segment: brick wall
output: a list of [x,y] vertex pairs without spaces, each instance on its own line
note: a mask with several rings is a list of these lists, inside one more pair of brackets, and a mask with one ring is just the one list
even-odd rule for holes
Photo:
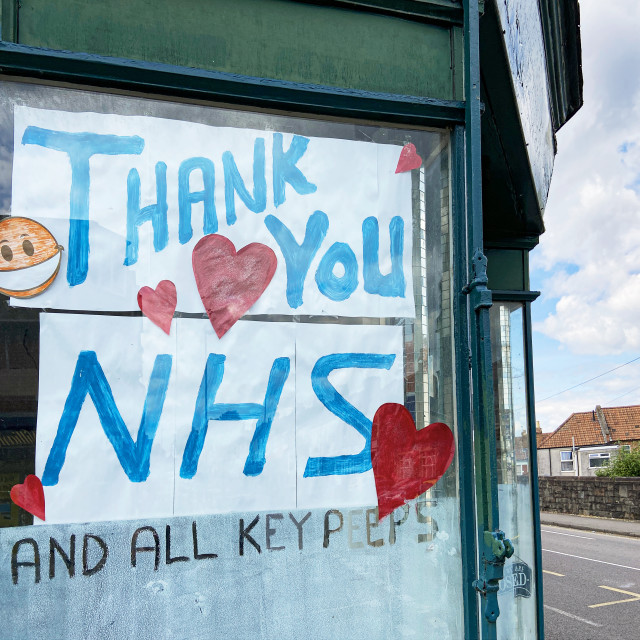
[[633,520],[640,520],[640,478],[561,477],[539,477],[540,505],[541,511]]

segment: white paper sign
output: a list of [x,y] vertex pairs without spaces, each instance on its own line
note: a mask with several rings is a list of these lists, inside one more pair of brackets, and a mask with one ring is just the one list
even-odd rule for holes
[[218,233],[230,239],[238,250],[251,243],[262,243],[274,250],[278,264],[272,282],[248,313],[381,317],[413,317],[411,173],[395,173],[402,146],[281,134],[277,132],[218,127],[189,122],[141,116],[67,112],[16,106],[14,110],[14,139],[12,215],[31,218],[46,226],[64,248],[59,276],[45,292],[32,299],[12,299],[12,304],[42,308],[112,311],[137,310],[137,293],[142,286],[155,287],[160,280],[171,280],[177,287],[178,311],[197,313],[204,311],[192,270],[192,250],[204,234]]
[[[359,424],[372,419],[379,406],[385,402],[404,403],[404,387],[401,326],[368,326],[306,325],[302,324],[297,327],[296,340],[296,396],[298,471],[298,505],[305,508],[326,507],[332,504],[344,506],[358,506],[378,503],[372,472],[338,475],[332,467],[337,466],[331,459],[323,463],[322,459],[350,454],[350,460],[345,461],[347,467],[369,462],[370,454],[364,449],[365,439],[357,430]],[[355,408],[342,417],[327,410],[317,394],[323,390],[316,380],[315,390],[313,371],[323,366],[332,370],[327,381]],[[309,476],[311,468],[323,466],[327,475]]]
[[402,326],[350,326],[240,321],[219,341],[207,320],[174,319],[170,337],[143,318],[56,314],[41,314],[40,378],[36,456],[36,472],[45,487],[47,523],[105,520],[270,509],[285,509],[375,504],[376,496],[366,431],[379,404],[403,401]]

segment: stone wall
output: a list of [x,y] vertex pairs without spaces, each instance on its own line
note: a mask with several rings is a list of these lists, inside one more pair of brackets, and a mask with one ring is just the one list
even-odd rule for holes
[[640,521],[640,478],[615,478],[581,477],[539,477],[540,509],[543,511],[610,518],[614,518]]

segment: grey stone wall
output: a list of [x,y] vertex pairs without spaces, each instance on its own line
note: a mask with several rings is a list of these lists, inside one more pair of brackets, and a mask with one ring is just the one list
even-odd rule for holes
[[561,477],[539,477],[540,509],[543,511],[610,518],[616,518],[640,521],[640,478]]

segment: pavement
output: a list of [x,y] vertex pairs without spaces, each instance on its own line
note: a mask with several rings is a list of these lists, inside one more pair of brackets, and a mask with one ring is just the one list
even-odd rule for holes
[[552,525],[595,532],[634,537],[640,538],[640,521],[632,521],[616,519],[600,518],[585,516],[553,513],[540,511],[540,520],[542,525]]

